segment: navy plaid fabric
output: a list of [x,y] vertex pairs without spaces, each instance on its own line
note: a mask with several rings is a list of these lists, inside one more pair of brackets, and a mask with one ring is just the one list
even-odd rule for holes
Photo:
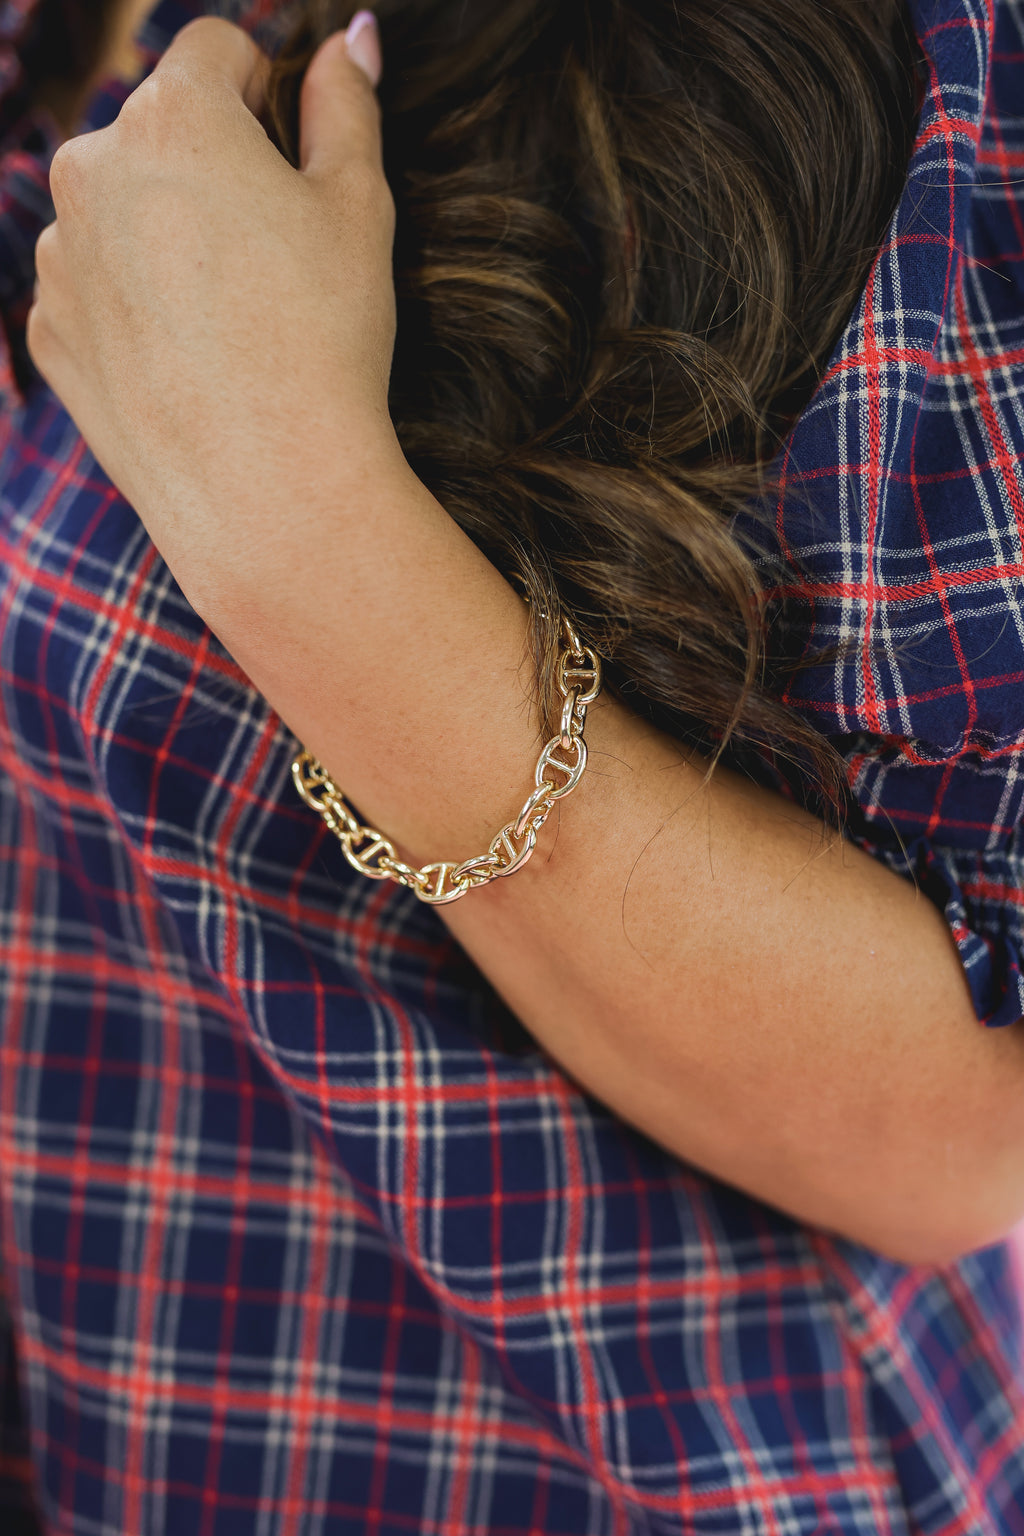
[[[405,893],[357,878],[288,783],[293,740],[183,599],[132,511],[111,487],[53,396],[26,372],[21,335],[35,233],[48,218],[46,120],[28,117],[10,130],[0,166],[0,277],[7,335],[0,468],[0,1248],[17,1361],[0,1372],[0,1531],[18,1530],[30,1490],[49,1536],[671,1536],[1024,1536],[1024,1376],[1018,1284],[1006,1246],[940,1269],[908,1269],[811,1231],[680,1164],[581,1095],[509,1020],[434,916]],[[855,638],[842,660],[798,674],[790,696],[847,754],[861,842],[919,880],[948,913],[983,1020],[1002,1024],[1023,1013],[1020,757],[1024,726],[1024,3],[916,0],[913,13],[931,69],[918,144],[893,230],[821,389],[791,439],[777,519],[809,648]],[[147,34],[157,52],[188,12],[164,4]],[[96,125],[118,108],[109,91],[93,107]]]

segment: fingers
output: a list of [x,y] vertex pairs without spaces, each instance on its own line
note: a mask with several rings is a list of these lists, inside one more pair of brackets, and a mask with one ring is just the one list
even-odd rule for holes
[[359,160],[379,170],[382,155],[379,107],[374,89],[382,68],[377,25],[371,13],[360,11],[346,33],[333,33],[315,53],[303,82],[300,106],[300,167],[311,177],[329,176]]
[[270,60],[247,33],[237,26],[221,18],[203,17],[188,22],[176,35],[156,66],[152,78],[180,71],[190,77],[220,78],[235,91],[253,115],[259,115],[264,103],[265,89],[270,67]]
[[65,403],[74,360],[61,336],[61,327],[54,324],[54,304],[63,291],[62,255],[56,222],[43,228],[36,245],[36,266],[37,274],[32,303],[26,322],[26,342],[31,359],[41,375]]

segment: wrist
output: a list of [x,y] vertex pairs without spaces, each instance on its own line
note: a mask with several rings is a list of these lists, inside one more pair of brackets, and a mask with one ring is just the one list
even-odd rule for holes
[[294,784],[303,801],[321,816],[340,841],[345,858],[360,874],[373,879],[385,878],[414,891],[419,899],[431,905],[447,905],[491,881],[519,872],[532,857],[540,833],[555,807],[577,788],[586,768],[588,752],[584,734],[588,710],[602,691],[602,668],[597,654],[585,646],[568,617],[562,616],[557,684],[562,701],[558,728],[542,749],[535,767],[534,782],[526,788],[520,810],[493,833],[486,850],[462,859],[432,859],[422,867],[401,856],[389,835],[363,822],[325,768],[307,750],[299,753],[293,765]]
[[[387,561],[388,541],[409,533],[413,505],[428,495],[404,458],[389,419],[382,422],[371,414],[357,425],[350,419],[341,445],[333,449],[328,463],[317,445],[299,442],[279,478],[262,477],[258,486],[239,474],[212,499],[204,494],[201,516],[206,530],[200,564],[190,549],[176,549],[161,538],[161,549],[189,601],[230,650],[269,647],[307,625],[312,614],[329,614],[341,600],[352,601],[357,584],[376,585]],[[243,541],[235,533],[240,526],[248,531]],[[151,523],[145,508],[139,508],[145,522]],[[162,508],[155,521],[165,524]]]
[[520,598],[405,466],[374,482],[371,495],[337,520],[331,536],[317,541],[313,559],[294,557],[272,595],[258,594],[247,604],[236,599],[216,628],[242,668],[365,819],[387,832],[403,854],[421,862],[438,857],[457,860],[480,853],[510,815],[519,813],[542,743],[527,641],[528,616]]

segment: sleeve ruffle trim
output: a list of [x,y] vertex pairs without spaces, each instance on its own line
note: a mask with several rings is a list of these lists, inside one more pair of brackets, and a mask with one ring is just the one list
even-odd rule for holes
[[[1024,1017],[1024,846],[1018,833],[1011,843],[994,852],[942,847],[923,837],[907,844],[898,860],[895,854],[882,855],[888,864],[915,878],[920,889],[941,911],[957,947],[977,1017],[987,1027],[1007,1027]],[[854,837],[858,844],[878,857],[879,850]]]

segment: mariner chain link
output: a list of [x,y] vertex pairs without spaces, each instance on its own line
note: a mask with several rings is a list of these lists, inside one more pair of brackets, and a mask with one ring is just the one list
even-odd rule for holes
[[587,764],[587,749],[583,734],[588,707],[598,696],[603,682],[598,654],[584,645],[569,618],[561,617],[565,645],[558,662],[557,683],[563,701],[559,731],[542,749],[535,769],[534,787],[515,820],[501,828],[485,853],[459,863],[441,860],[416,869],[401,861],[392,842],[378,830],[359,821],[341,791],[318,760],[304,750],[293,760],[292,775],[299,794],[339,839],[345,858],[356,871],[374,880],[391,880],[412,890],[420,900],[431,905],[448,904],[495,879],[506,877],[525,865],[536,847],[538,834],[556,803],[576,788]]

